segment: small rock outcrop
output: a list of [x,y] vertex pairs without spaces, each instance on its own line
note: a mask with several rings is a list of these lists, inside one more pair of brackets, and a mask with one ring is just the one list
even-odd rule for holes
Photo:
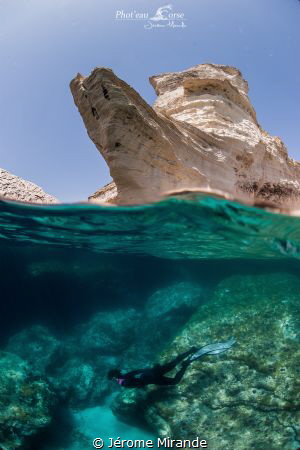
[[248,98],[248,86],[238,69],[229,66],[210,64],[202,64],[180,72],[168,73],[151,77],[150,81],[159,96],[152,109],[135,90],[115,75],[111,69],[97,67],[87,78],[79,74],[71,81],[71,91],[90,137],[107,162],[114,182],[96,192],[91,198],[117,204],[133,204],[158,200],[165,192],[186,189],[213,189],[253,201],[268,200],[278,205],[293,206],[300,196],[300,164],[290,158],[282,141],[277,137],[272,137],[259,126],[255,112]]
[[5,170],[0,168],[0,200],[2,196],[6,200],[13,200],[22,202],[37,203],[43,203],[47,204],[58,203],[56,198],[44,192],[42,188],[35,184],[12,174]]

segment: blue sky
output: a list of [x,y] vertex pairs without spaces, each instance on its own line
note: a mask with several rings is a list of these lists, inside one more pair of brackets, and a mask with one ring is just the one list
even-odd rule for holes
[[[111,67],[117,75],[133,86],[151,105],[156,96],[148,81],[149,76],[163,72],[181,70],[200,63],[209,62],[232,65],[239,68],[249,83],[251,100],[256,110],[259,122],[269,133],[282,137],[292,158],[300,160],[300,127],[299,123],[300,87],[300,0],[173,0],[167,1],[121,0],[0,0],[0,51],[1,61],[0,84],[0,166],[43,187],[46,191],[63,201],[83,200],[111,179],[103,159],[88,137],[69,90],[69,81],[79,72],[87,76],[95,66]],[[157,8],[168,3],[173,4],[173,11],[181,11],[185,14],[187,27],[183,29],[145,29],[141,21],[118,21],[114,19],[117,10],[147,12],[153,16]]]

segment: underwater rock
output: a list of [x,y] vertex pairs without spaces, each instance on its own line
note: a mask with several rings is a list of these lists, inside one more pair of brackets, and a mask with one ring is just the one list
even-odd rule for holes
[[25,329],[10,338],[5,350],[8,352],[13,353],[19,356],[29,364],[32,370],[43,373],[48,366],[51,365],[56,357],[61,345],[59,341],[53,336],[52,336],[47,328],[37,325]]
[[182,325],[186,322],[199,305],[206,299],[207,294],[204,288],[192,282],[177,282],[166,287],[158,289],[148,298],[145,304],[145,311],[140,321],[137,325],[137,332],[138,338],[126,354],[127,361],[131,360],[128,354],[133,353],[133,362],[136,362],[136,355],[140,355],[143,359],[144,364],[151,364],[156,354],[164,348],[166,342],[173,338]]
[[107,381],[107,371],[111,368],[121,365],[126,353],[136,338],[136,331],[141,315],[135,310],[131,308],[113,311],[102,311],[93,315],[89,321],[77,327],[61,341],[52,336],[47,328],[36,325],[25,329],[10,338],[5,350],[15,354],[24,359],[30,368],[32,374],[46,377],[59,400],[65,404],[74,408],[91,407],[101,403],[106,395],[110,393],[115,386]]
[[73,408],[92,407],[97,405],[102,402],[106,395],[109,395],[111,387],[106,376],[108,369],[112,367],[110,358],[100,356],[95,354],[94,360],[89,362],[79,357],[74,357],[66,360],[65,364],[54,371],[49,378],[59,397],[64,403]]
[[44,192],[42,188],[35,184],[12,174],[5,170],[0,168],[0,198],[3,197],[7,200],[14,200],[22,202],[39,203],[58,203],[58,200],[54,197]]
[[[206,356],[190,365],[179,385],[170,388],[151,386],[147,388],[147,397],[140,400],[130,398],[132,412],[144,410],[144,417],[160,436],[169,436],[175,439],[190,439],[198,436],[208,441],[209,448],[216,450],[221,448],[227,450],[234,448],[245,450],[252,448],[271,449],[297,449],[300,445],[300,391],[299,387],[300,343],[300,305],[299,300],[300,278],[286,273],[277,273],[270,275],[237,275],[223,280],[217,287],[211,302],[201,305],[197,311],[161,356],[161,362],[166,362],[193,345],[202,346],[209,343],[225,341],[233,335],[238,342],[225,354]],[[128,411],[128,397],[131,393],[124,390],[117,399],[119,412]]]
[[179,282],[167,287],[159,289],[153,293],[145,303],[145,309],[138,312],[134,309],[121,309],[113,311],[103,311],[95,313],[88,322],[75,328],[71,335],[66,339],[61,348],[61,358],[55,362],[47,373],[59,397],[73,408],[90,407],[100,404],[108,394],[116,390],[117,386],[107,380],[107,373],[110,368],[118,367],[127,370],[151,364],[155,355],[172,338],[178,330],[188,319],[192,313],[203,299],[204,289],[195,284],[187,282]]
[[134,333],[134,340],[131,346],[126,349],[120,361],[124,370],[130,370],[151,365],[158,352],[162,351],[166,342],[173,338],[177,332],[201,303],[206,299],[207,293],[204,288],[195,283],[189,282],[177,282],[165,287],[157,289],[146,301],[144,309],[140,317],[136,322],[134,328],[130,331]]
[[140,316],[138,312],[132,308],[127,309],[121,309],[113,311],[102,311],[93,315],[89,321],[77,328],[74,336],[70,339],[69,344],[76,352],[80,351],[86,358],[89,354],[93,359],[95,356],[95,351],[102,355],[117,355],[126,350],[133,342],[135,338],[134,332],[136,323]]
[[20,356],[25,361],[33,374],[47,377],[59,400],[73,408],[90,407],[99,404],[114,387],[107,379],[107,372],[110,368],[122,365],[121,361],[136,338],[135,331],[141,315],[135,310],[131,308],[113,311],[102,311],[93,315],[89,321],[77,327],[61,341],[55,338],[46,327],[36,325],[25,329],[10,338],[5,350]]
[[145,411],[148,407],[147,402],[147,394],[146,390],[142,389],[126,389],[125,391],[121,391],[117,396],[115,396],[110,405],[111,410],[116,418],[125,423],[134,426],[138,426],[145,427],[147,424],[145,417]]
[[94,314],[88,322],[75,328],[72,334],[64,341],[61,351],[61,356],[52,367],[49,373],[49,378],[60,398],[74,408],[95,406],[116,387],[107,381],[107,373],[109,369],[121,365],[126,353],[136,338],[135,330],[141,315],[135,310],[131,308],[112,311],[102,311]]
[[300,174],[300,164],[289,158],[283,142],[277,137],[272,137],[259,126],[255,112],[248,98],[248,86],[238,69],[229,66],[212,64],[201,64],[185,70],[151,77],[150,81],[158,96],[153,109],[143,100],[137,92],[107,68],[95,68],[87,78],[79,74],[70,83],[75,103],[79,110],[90,137],[108,164],[113,182],[91,196],[110,203],[123,204],[143,203],[158,200],[166,191],[197,189],[207,189],[216,190],[255,202],[268,200],[277,205],[293,206],[299,198],[300,190],[299,178]]
[[48,385],[43,379],[37,379],[32,377],[27,363],[17,356],[6,352],[0,352],[0,448],[3,450],[13,450],[19,448],[25,448],[26,440],[37,433],[51,422],[51,410],[55,403],[55,398]]
[[177,282],[172,285],[159,289],[152,294],[147,301],[145,307],[145,312],[147,320],[154,318],[162,320],[164,317],[170,320],[178,318],[178,316],[188,316],[204,299],[205,294],[204,289],[195,283],[185,282]]

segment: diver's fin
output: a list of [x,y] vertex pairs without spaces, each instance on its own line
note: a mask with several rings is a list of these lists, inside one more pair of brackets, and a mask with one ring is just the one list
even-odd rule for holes
[[221,353],[226,351],[233,346],[236,341],[233,337],[227,341],[222,343],[209,344],[201,348],[189,358],[190,362],[198,359],[204,355],[213,355]]

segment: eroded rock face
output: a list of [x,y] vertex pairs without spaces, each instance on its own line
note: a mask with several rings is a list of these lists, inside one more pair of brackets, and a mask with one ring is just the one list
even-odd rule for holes
[[106,203],[110,203],[114,204],[114,203],[117,199],[117,197],[118,193],[117,188],[114,182],[111,182],[98,190],[87,199],[90,201],[100,201]]
[[12,174],[5,170],[0,168],[0,198],[3,197],[7,200],[14,200],[23,202],[38,203],[56,203],[58,202],[56,198],[44,192],[42,188],[35,184],[31,182],[25,180]]
[[71,81],[71,90],[90,137],[107,162],[114,182],[91,196],[108,202],[122,204],[139,203],[158,200],[165,192],[183,189],[215,189],[253,201],[267,200],[279,205],[294,205],[300,194],[300,164],[289,158],[283,142],[263,131],[257,122],[255,112],[249,100],[247,83],[237,69],[223,65],[202,64],[183,71],[153,76],[150,80],[158,95],[153,109],[127,84],[116,76],[110,69],[96,68],[88,78],[79,74]]
[[178,439],[190,439],[199,436],[207,441],[212,450],[225,449],[223,450],[257,448],[274,450],[278,448],[289,449],[300,448],[300,405],[299,372],[300,351],[299,340],[300,314],[299,293],[300,283],[299,278],[285,273],[269,275],[235,276],[225,279],[219,284],[211,301],[201,306],[163,354],[160,362],[166,362],[193,345],[200,346],[214,342],[222,342],[233,336],[238,340],[232,349],[224,354],[204,357],[190,365],[180,383],[176,386],[167,388],[154,386],[148,387],[143,396],[129,389],[123,391],[117,400],[115,408],[119,415],[123,413],[134,420],[138,410],[139,418],[142,411],[145,418],[160,436]]

